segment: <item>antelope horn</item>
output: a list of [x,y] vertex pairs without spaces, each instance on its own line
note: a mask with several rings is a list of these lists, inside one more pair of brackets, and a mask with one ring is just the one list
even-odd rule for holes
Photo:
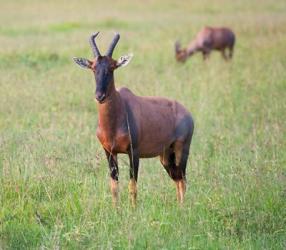
[[92,34],[89,40],[91,48],[92,48],[93,53],[95,57],[101,56],[99,49],[98,50],[97,46],[95,42],[95,39],[99,33],[99,32]]
[[179,52],[181,45],[179,41],[177,40],[175,43],[175,51],[178,52]]
[[106,54],[106,56],[112,57],[112,54],[114,49],[120,38],[120,37],[119,33],[116,33],[112,41],[108,50]]

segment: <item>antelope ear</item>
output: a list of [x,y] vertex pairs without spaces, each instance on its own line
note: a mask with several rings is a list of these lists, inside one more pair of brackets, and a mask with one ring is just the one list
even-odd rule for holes
[[116,64],[117,69],[119,67],[123,67],[127,65],[131,60],[133,56],[132,52],[131,54],[125,55],[120,57]]
[[75,63],[79,65],[79,66],[83,68],[87,68],[90,69],[92,64],[93,63],[89,60],[84,58],[80,58],[74,57],[73,59]]

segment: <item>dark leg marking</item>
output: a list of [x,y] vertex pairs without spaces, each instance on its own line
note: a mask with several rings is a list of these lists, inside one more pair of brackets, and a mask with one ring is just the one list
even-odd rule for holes
[[177,199],[179,203],[183,203],[184,199],[184,195],[186,190],[186,169],[189,152],[190,144],[192,135],[190,135],[185,142],[179,141],[174,142],[170,147],[170,148],[164,151],[164,155],[161,155],[160,158],[162,164],[170,177],[175,181],[176,185],[176,187]]
[[106,150],[104,148],[105,152],[109,165],[110,173],[110,177],[115,180],[118,181],[119,173],[119,171],[117,161],[117,156],[110,153]]
[[173,149],[171,151],[168,156],[166,155],[163,157],[168,157],[167,162],[165,159],[164,164],[161,159],[161,162],[165,169],[168,174],[174,181],[178,180],[183,179],[185,178],[186,168],[186,164],[188,156],[188,154],[186,155],[182,155],[181,163],[178,166],[176,163],[176,155]]
[[138,142],[138,131],[132,110],[127,103],[125,103],[127,112],[126,115],[126,125],[128,130],[130,141],[130,146],[128,152],[130,164],[130,174],[129,191],[133,207],[135,207],[136,203],[137,193],[137,181],[138,177],[139,159],[139,153],[137,148]]
[[110,188],[112,195],[112,199],[114,207],[115,206],[117,205],[118,197],[118,181],[119,173],[117,161],[117,156],[112,154],[105,150],[106,156],[109,164],[110,174]]
[[132,150],[130,149],[128,153],[129,157],[130,167],[130,179],[135,179],[136,183],[138,178],[139,161],[139,157],[138,150],[136,149]]

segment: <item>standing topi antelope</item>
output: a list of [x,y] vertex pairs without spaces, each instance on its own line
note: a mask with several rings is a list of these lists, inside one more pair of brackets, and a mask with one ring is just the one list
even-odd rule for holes
[[[228,60],[232,58],[235,41],[235,36],[233,32],[228,28],[219,28],[205,27],[197,34],[195,39],[189,44],[187,48],[181,48],[180,43],[177,41],[175,44],[175,54],[176,60],[180,62],[184,62],[192,55],[196,52],[202,52],[204,60],[208,58],[212,50],[217,50],[221,51],[222,55],[225,60]],[[226,53],[226,49],[230,50],[229,51],[228,56]]]
[[136,185],[138,176],[139,158],[148,158],[160,156],[160,160],[169,175],[176,182],[177,197],[178,201],[182,204],[186,187],[185,181],[187,160],[194,127],[193,120],[190,113],[179,103],[165,98],[157,97],[140,97],[135,95],[127,88],[116,89],[114,81],[114,70],[129,63],[131,56],[123,56],[117,61],[112,58],[113,51],[120,37],[118,33],[115,35],[106,54],[102,56],[96,44],[95,39],[99,32],[97,32],[90,37],[90,44],[92,48],[94,56],[94,60],[90,60],[82,58],[74,58],[74,60],[80,67],[91,69],[94,73],[96,84],[95,98],[98,102],[98,125],[96,134],[104,149],[109,164],[110,174],[110,184],[113,203],[116,204],[118,197],[118,179],[119,173],[118,169],[117,156],[118,153],[128,154],[130,161],[130,173],[129,192],[131,196],[132,205],[136,204],[137,189]]

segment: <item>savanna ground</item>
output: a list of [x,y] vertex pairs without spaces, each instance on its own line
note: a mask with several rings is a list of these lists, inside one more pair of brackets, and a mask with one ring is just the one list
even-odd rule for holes
[[[282,0],[229,1],[225,0],[213,1],[202,0],[192,1],[72,1],[0,0],[0,9],[0,215],[0,249],[213,249],[286,249],[286,230],[286,54],[286,2]],[[195,130],[187,172],[188,186],[185,204],[181,207],[176,204],[175,186],[165,172],[157,159],[141,160],[138,186],[139,196],[137,209],[130,207],[127,190],[129,174],[128,160],[126,156],[120,156],[120,202],[117,211],[112,208],[107,164],[104,153],[95,135],[97,120],[97,108],[94,99],[94,77],[90,72],[82,70],[71,61],[73,56],[91,57],[91,50],[88,43],[89,34],[98,30],[102,31],[97,43],[104,52],[115,31],[121,32],[121,39],[114,53],[116,58],[129,52],[135,53],[132,62],[125,68],[119,69],[115,75],[117,87],[126,86],[139,95],[159,95],[177,99],[191,111],[195,120]],[[179,38],[184,46],[203,25],[222,25],[232,27],[238,36],[233,62],[225,63],[218,52],[213,53],[209,61],[204,63],[201,55],[195,55],[185,65],[175,63],[173,49],[174,41]]]

